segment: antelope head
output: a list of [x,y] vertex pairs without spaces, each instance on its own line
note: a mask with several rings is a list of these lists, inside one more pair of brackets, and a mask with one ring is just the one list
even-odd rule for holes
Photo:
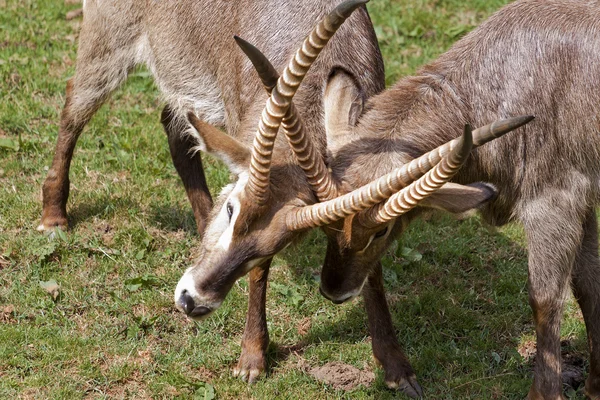
[[[320,292],[335,303],[341,303],[359,295],[371,272],[378,264],[385,251],[417,215],[427,208],[441,209],[454,213],[461,213],[480,206],[496,197],[496,189],[491,185],[481,182],[468,185],[461,185],[449,182],[467,159],[472,147],[476,147],[501,136],[531,121],[533,116],[522,116],[494,122],[474,131],[467,125],[462,136],[447,143],[417,158],[411,160],[408,149],[394,149],[407,162],[399,168],[358,189],[346,194],[349,182],[356,181],[356,171],[334,178],[339,184],[341,197],[298,210],[298,226],[323,226],[328,239],[326,255],[321,274]],[[350,75],[341,71],[331,76],[325,91],[327,137],[329,150],[332,154],[332,168],[334,172],[345,169],[335,167],[348,162],[348,158],[353,158],[352,163],[360,165],[367,164],[362,159],[357,162],[356,157],[364,157],[368,152],[347,151],[351,147],[361,148],[363,138],[373,138],[374,120],[368,118],[363,123],[355,110],[361,110],[359,89]],[[408,147],[410,143],[401,145]]]
[[[190,114],[189,121],[199,142],[199,148],[222,159],[237,177],[237,182],[224,188],[218,198],[203,238],[200,260],[185,272],[174,291],[176,307],[194,319],[201,319],[219,307],[236,280],[260,264],[269,262],[275,254],[291,243],[305,229],[288,229],[287,215],[304,206],[332,198],[336,190],[319,151],[305,136],[302,123],[292,102],[292,98],[318,54],[347,17],[367,0],[350,0],[338,6],[318,24],[305,40],[280,77],[271,64],[253,46],[239,38],[235,38],[256,67],[270,96],[262,113],[252,147],[250,148]],[[285,160],[272,163],[274,144],[281,125],[296,157],[297,164],[291,164]],[[299,180],[290,171],[299,167],[305,172],[305,178]]]

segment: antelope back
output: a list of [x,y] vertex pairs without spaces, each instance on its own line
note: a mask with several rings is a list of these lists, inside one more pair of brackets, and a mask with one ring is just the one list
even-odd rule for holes
[[[217,0],[201,1],[87,0],[84,7],[84,18],[80,40],[88,42],[90,46],[79,46],[93,49],[92,54],[80,54],[80,58],[98,57],[110,50],[121,73],[126,73],[137,64],[146,64],[154,77],[162,95],[172,108],[184,116],[191,110],[202,120],[222,128],[247,144],[251,143],[257,119],[267,97],[254,75],[253,66],[235,44],[233,36],[237,34],[259,47],[270,58],[277,69],[281,70],[318,19],[337,5],[338,1],[283,2],[270,0],[234,1]],[[358,74],[372,70],[361,82],[371,94],[383,90],[383,67],[375,36],[366,10],[361,9],[350,18],[349,26],[344,26],[321,56],[296,99],[296,103],[306,116],[307,129],[321,142],[325,142],[321,119],[321,96],[322,86],[332,65],[342,65]],[[80,61],[81,79],[93,75],[93,71],[87,71],[85,63]]]
[[[590,209],[598,198],[600,177],[600,131],[596,116],[600,114],[600,93],[595,89],[600,83],[600,73],[591,65],[600,65],[600,22],[597,17],[600,7],[596,2],[574,1],[544,1],[524,0],[511,3],[458,42],[437,60],[423,67],[416,76],[404,78],[384,92],[369,99],[366,110],[355,127],[347,127],[343,135],[335,132],[327,136],[340,138],[330,166],[346,187],[355,188],[455,137],[466,122],[476,127],[500,119],[522,114],[534,114],[537,120],[515,132],[477,149],[454,179],[456,183],[469,184],[479,181],[491,182],[498,196],[489,196],[488,203],[474,202],[482,208],[484,218],[497,225],[516,219],[528,218],[527,213],[556,213],[553,209],[536,210],[529,205],[546,193],[568,197],[573,209]],[[331,230],[328,251],[322,274],[335,278],[321,280],[331,282],[331,287],[322,289],[331,293],[355,291],[340,288],[357,288],[370,271],[406,224],[399,220],[389,227],[390,222],[366,226],[355,219],[338,225],[342,232]],[[456,211],[456,201],[444,202]],[[465,200],[473,199],[466,191]],[[376,167],[366,169],[367,163]]]

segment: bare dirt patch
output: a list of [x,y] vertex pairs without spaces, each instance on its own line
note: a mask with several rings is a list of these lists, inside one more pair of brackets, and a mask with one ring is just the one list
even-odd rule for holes
[[5,323],[11,323],[15,322],[15,309],[14,305],[10,304],[7,305],[0,308],[0,322]]
[[536,344],[535,340],[526,340],[518,346],[517,350],[520,355],[527,361],[531,360],[535,355],[536,353]]
[[361,370],[351,365],[336,361],[337,362],[330,362],[320,367],[313,368],[309,370],[309,374],[319,381],[327,384],[337,389],[351,390],[360,385],[368,387],[371,385],[375,378],[375,374],[369,370]]
[[[584,385],[585,379],[584,371],[585,371],[586,360],[584,356],[578,352],[573,350],[569,339],[561,341],[561,342],[561,369],[562,369],[561,373],[563,384],[567,385],[576,390]],[[529,362],[533,365],[535,362],[536,350],[536,343],[532,340],[528,340],[519,346],[517,350],[525,360]]]
[[303,336],[307,334],[309,332],[312,325],[312,321],[310,317],[305,317],[296,324],[296,327],[298,334]]

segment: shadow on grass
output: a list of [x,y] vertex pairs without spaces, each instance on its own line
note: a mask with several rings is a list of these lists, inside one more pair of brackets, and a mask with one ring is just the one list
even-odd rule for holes
[[137,205],[132,199],[127,196],[115,198],[107,194],[100,197],[94,197],[93,201],[88,201],[80,197],[76,199],[72,199],[72,207],[68,210],[69,222],[69,226],[75,229],[78,225],[87,223],[95,217],[99,217],[106,219],[117,213],[118,211],[130,209],[133,207],[137,207]]
[[151,204],[149,210],[149,222],[158,228],[172,232],[182,229],[188,234],[195,235],[197,236],[197,228],[195,219],[190,205],[184,208],[162,204]]
[[[97,217],[107,219],[115,215],[125,213],[133,209],[140,209],[142,206],[132,198],[126,195],[119,197],[115,197],[108,194],[100,197],[95,197],[90,201],[81,198],[71,199],[72,206],[68,209],[69,223],[70,228],[74,228],[81,224],[85,224]],[[149,211],[148,222],[157,228],[172,232],[182,230],[191,235],[197,235],[197,228],[193,213],[190,206],[182,207],[170,205],[164,202],[160,203],[153,202],[148,207]]]
[[[464,390],[471,393],[487,384],[508,396],[525,395],[531,382],[534,359],[533,354],[524,354],[527,346],[532,346],[535,353],[535,335],[527,293],[527,256],[522,231],[518,226],[511,226],[501,232],[484,226],[476,217],[459,222],[443,216],[415,223],[404,236],[399,246],[417,250],[423,257],[417,261],[409,261],[392,253],[383,259],[386,291],[390,310],[398,339],[412,364],[422,385],[429,386],[441,381],[450,392],[465,394]],[[306,348],[326,342],[337,343],[361,342],[368,334],[367,317],[362,302],[355,301],[351,309],[335,320],[313,323],[308,332],[296,344],[289,346],[272,345],[269,355],[269,365],[275,368],[285,362],[292,354],[302,355]],[[578,398],[582,391],[587,363],[586,337],[575,332],[562,342],[563,362],[563,381],[570,398]],[[316,272],[315,266],[320,264],[325,253],[325,237],[312,233],[308,238],[308,246],[292,248],[281,255],[291,269],[293,279],[300,284],[306,284],[307,278]],[[380,394],[385,392],[381,370],[374,388]]]

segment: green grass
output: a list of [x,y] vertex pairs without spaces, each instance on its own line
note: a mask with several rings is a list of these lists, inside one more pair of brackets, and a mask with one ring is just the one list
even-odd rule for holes
[[[271,341],[268,378],[251,387],[232,377],[230,370],[239,355],[246,305],[247,281],[241,278],[217,313],[200,325],[189,321],[173,309],[172,291],[183,270],[191,263],[198,246],[193,216],[171,161],[159,118],[161,107],[154,84],[142,73],[132,77],[95,116],[80,139],[71,171],[72,186],[69,207],[71,230],[52,239],[34,231],[41,213],[40,189],[52,156],[66,80],[73,74],[79,20],[65,21],[65,13],[76,6],[64,5],[64,1],[0,0],[0,398],[147,398],[188,398],[214,392],[218,398],[393,398],[397,395],[385,388],[382,373],[374,364],[361,300],[335,307],[319,295],[316,277],[324,254],[324,237],[315,230],[297,248],[291,248],[276,258],[268,296],[268,313]],[[428,221],[414,224],[399,246],[384,259],[386,285],[397,333],[429,399],[524,398],[532,378],[532,363],[518,353],[535,339],[526,294],[526,251],[522,230],[516,225],[492,232],[476,218],[459,221],[437,215]],[[468,0],[373,0],[369,5],[386,62],[388,85],[435,57],[506,1]],[[305,370],[334,360],[377,371],[372,386],[345,392],[316,381]],[[584,327],[576,305],[569,303],[563,328],[566,352],[587,359]],[[207,158],[206,166],[212,191],[227,183],[228,173],[218,162]],[[61,289],[55,301],[39,284],[54,279]],[[572,398],[582,398],[581,389],[567,393]],[[406,255],[405,247],[418,251]]]

